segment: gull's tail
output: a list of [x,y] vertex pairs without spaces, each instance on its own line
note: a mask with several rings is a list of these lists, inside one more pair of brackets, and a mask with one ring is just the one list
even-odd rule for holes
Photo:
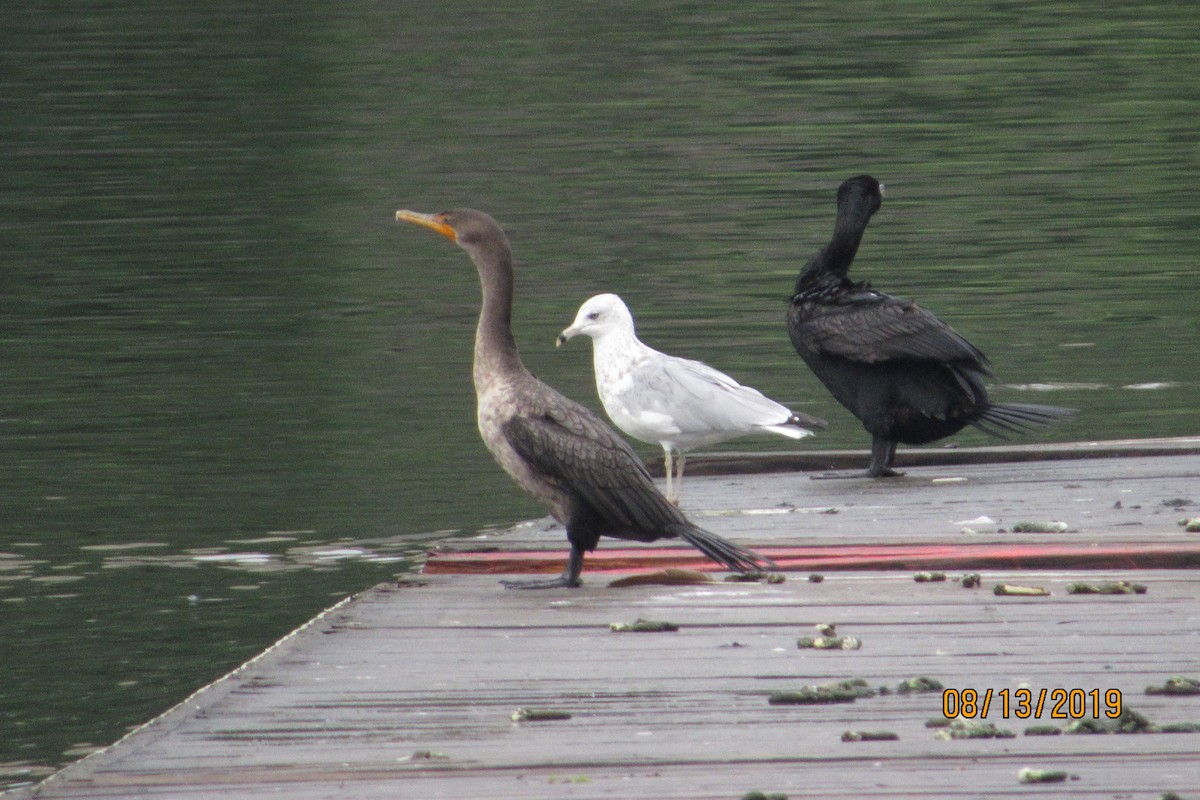
[[823,419],[797,412],[790,412],[791,416],[785,423],[761,426],[762,430],[771,432],[786,436],[793,439],[798,439],[813,435],[811,428],[826,428],[829,424]]

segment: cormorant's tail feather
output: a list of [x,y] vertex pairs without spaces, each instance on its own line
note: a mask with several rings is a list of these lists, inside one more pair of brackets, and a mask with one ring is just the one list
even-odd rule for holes
[[1073,417],[1076,413],[1076,409],[1036,404],[1005,404],[990,404],[982,414],[971,422],[973,426],[991,435],[1001,439],[1008,439],[1007,433],[1023,434],[1035,428]]
[[667,531],[683,539],[713,560],[726,566],[731,570],[737,572],[757,572],[777,567],[771,560],[690,523],[681,523],[668,526]]

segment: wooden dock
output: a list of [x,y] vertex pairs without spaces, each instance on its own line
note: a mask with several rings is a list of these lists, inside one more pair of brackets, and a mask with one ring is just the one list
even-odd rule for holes
[[[1063,454],[1067,448],[1044,448],[1041,460],[953,456],[954,463],[917,465],[904,478],[882,481],[785,471],[703,476],[699,468],[686,480],[683,507],[699,524],[770,554],[784,570],[786,582],[726,582],[609,586],[616,577],[670,567],[709,568],[684,548],[629,547],[606,540],[585,565],[583,589],[536,592],[502,591],[493,571],[559,571],[566,553],[562,531],[542,520],[476,539],[451,541],[429,558],[427,574],[370,590],[339,604],[250,662],[112,746],[6,798],[496,798],[664,798],[736,800],[755,790],[798,798],[996,798],[1000,797],[1157,798],[1169,791],[1200,799],[1200,732],[1025,735],[1030,726],[1106,723],[1115,701],[1161,727],[1200,722],[1200,697],[1145,693],[1176,675],[1200,679],[1200,533],[1187,533],[1178,520],[1200,516],[1200,438]],[[878,692],[846,702],[799,705],[771,704],[772,694],[853,679]],[[943,717],[944,701],[978,723],[987,697],[987,721],[1013,737],[952,739],[925,723]],[[854,650],[800,649],[821,622],[862,643]],[[1071,594],[1070,583],[1142,583],[1142,594]],[[676,632],[616,633],[609,623],[674,622]],[[517,708],[566,712],[570,719],[513,722]],[[1065,773],[1063,782],[1022,784],[1022,769]],[[999,583],[1047,589],[1048,596],[996,596]],[[937,680],[943,690],[902,693],[900,683],[922,677]],[[886,732],[891,741],[842,741],[845,732]],[[945,582],[915,582],[914,571],[946,569]],[[1012,532],[1021,523],[1063,522],[1045,532]],[[967,570],[981,573],[983,586],[966,589],[960,579]]]

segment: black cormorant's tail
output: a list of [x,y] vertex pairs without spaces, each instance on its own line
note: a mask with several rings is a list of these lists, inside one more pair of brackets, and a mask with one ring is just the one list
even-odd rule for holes
[[666,529],[672,534],[683,539],[713,560],[726,566],[733,572],[758,572],[777,567],[771,560],[690,523],[671,524]]
[[1076,413],[1075,409],[1036,404],[1003,403],[989,405],[983,413],[971,422],[973,426],[997,438],[1008,439],[1007,433],[1025,433],[1035,428],[1073,417]]

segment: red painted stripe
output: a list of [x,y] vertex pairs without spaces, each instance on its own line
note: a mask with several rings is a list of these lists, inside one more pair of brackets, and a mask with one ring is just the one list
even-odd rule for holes
[[[1012,569],[1189,569],[1200,567],[1200,541],[1174,544],[1149,544],[1125,543],[1108,545],[1043,543],[954,545],[886,545],[779,547],[757,548],[757,552],[774,560],[781,571],[906,570],[1003,568]],[[567,556],[565,551],[525,551],[430,553],[423,570],[427,574],[466,574],[553,573],[562,570]],[[705,571],[725,570],[695,550],[679,548],[625,548],[608,550],[600,549],[586,557],[585,572],[623,572],[633,570],[681,567]]]

